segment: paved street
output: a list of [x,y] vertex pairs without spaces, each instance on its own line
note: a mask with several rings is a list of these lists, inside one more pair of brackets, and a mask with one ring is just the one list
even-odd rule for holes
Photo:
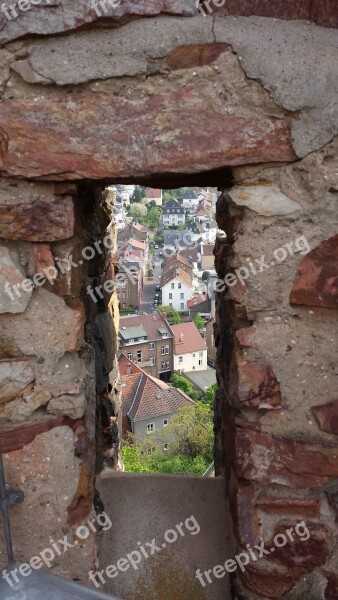
[[150,256],[150,262],[155,262],[154,276],[152,280],[148,280],[147,276],[145,278],[143,290],[142,300],[140,308],[140,313],[144,312],[148,314],[151,314],[153,310],[153,306],[154,298],[156,291],[156,286],[159,285],[160,280],[161,270],[160,264],[161,258],[159,255],[159,250],[156,250],[156,254],[154,257]]

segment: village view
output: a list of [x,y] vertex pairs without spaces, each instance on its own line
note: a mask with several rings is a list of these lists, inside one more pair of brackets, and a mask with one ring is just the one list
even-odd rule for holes
[[216,353],[214,338],[216,276],[213,251],[216,237],[225,235],[218,229],[214,218],[217,196],[216,188],[183,188],[172,190],[163,190],[130,185],[115,185],[106,190],[115,204],[114,218],[117,229],[117,261],[119,273],[117,292],[120,313],[119,354],[118,360],[122,381],[122,413],[123,433],[121,453],[124,470],[128,472],[180,474],[213,476],[213,408],[217,389],[215,365]]

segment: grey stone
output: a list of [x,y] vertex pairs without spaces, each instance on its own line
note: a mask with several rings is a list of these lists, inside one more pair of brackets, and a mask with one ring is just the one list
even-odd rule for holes
[[4,361],[0,361],[0,404],[3,404],[16,398],[18,395],[23,393],[34,380],[34,374],[31,366],[29,360],[6,360]]
[[73,419],[77,419],[83,417],[86,409],[86,397],[84,393],[77,395],[73,395],[67,394],[54,398],[49,402],[47,412],[61,416],[65,415]]
[[12,401],[0,407],[0,421],[6,421],[8,420],[14,423],[24,421],[29,417],[39,408],[46,405],[51,398],[51,394],[39,388],[35,388],[32,392],[23,395],[23,397]]
[[294,122],[292,130],[294,150],[300,158],[328,143],[338,132],[338,63],[337,59],[338,45],[338,34],[336,30],[319,27],[303,21],[292,22],[256,17],[216,18],[214,30],[216,43],[230,43],[236,52],[247,77],[259,80],[271,94],[278,105],[289,111],[298,111],[309,108],[309,113]]
[[228,194],[235,203],[237,205],[246,207],[262,216],[269,216],[286,215],[291,214],[302,208],[299,204],[293,201],[282,192],[277,185],[271,184],[265,184],[259,185],[255,184],[232,188]]
[[30,71],[25,60],[24,69],[21,60],[13,65],[14,70],[18,71],[25,80],[31,82],[35,77],[53,81],[59,85],[76,84],[92,80],[99,80],[115,77],[140,75],[148,73],[148,66],[155,60],[163,57],[177,47],[188,43],[195,44],[205,44],[213,42],[212,27],[212,20],[197,16],[186,20],[174,17],[165,17],[134,21],[121,28],[105,30],[96,30],[71,34],[66,37],[49,40],[32,49],[29,56]]
[[[21,287],[26,278],[19,268],[19,264],[10,253],[9,249],[4,246],[0,246],[0,313],[10,313],[14,314],[19,313],[23,313],[26,309],[31,299],[33,289],[26,291]],[[12,286],[17,286],[15,291]]]

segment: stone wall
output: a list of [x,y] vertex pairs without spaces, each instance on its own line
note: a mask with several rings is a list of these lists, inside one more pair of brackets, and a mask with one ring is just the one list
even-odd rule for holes
[[[122,2],[100,17],[87,1],[47,0],[8,19],[1,12],[0,51],[0,211],[1,229],[0,274],[3,284],[18,285],[48,268],[50,283],[37,279],[18,296],[1,289],[0,342],[0,437],[4,450],[8,482],[26,491],[25,503],[11,510],[17,559],[26,560],[49,544],[49,537],[65,535],[102,506],[95,492],[95,475],[105,466],[117,467],[119,383],[115,360],[117,320],[116,297],[108,290],[94,303],[87,290],[115,277],[114,255],[102,244],[90,260],[83,259],[83,248],[97,244],[111,229],[111,199],[101,197],[105,183],[149,183],[155,187],[190,185],[219,185],[218,224],[228,235],[215,249],[217,272],[228,284],[220,287],[216,331],[219,390],[215,419],[217,472],[228,475],[226,492],[234,523],[234,538],[240,548],[262,537],[268,543],[278,529],[305,518],[312,538],[249,566],[246,573],[232,580],[234,598],[245,600],[312,598],[334,600],[338,593],[335,547],[337,498],[337,397],[334,385],[334,359],[338,342],[334,331],[337,303],[337,229],[335,225],[337,194],[337,31],[338,16],[335,2],[235,2],[227,1],[204,18],[193,0]],[[93,536],[81,548],[58,559],[54,571],[82,580],[97,558]],[[66,258],[74,263],[69,272],[60,272]],[[238,269],[244,285],[228,277]]]

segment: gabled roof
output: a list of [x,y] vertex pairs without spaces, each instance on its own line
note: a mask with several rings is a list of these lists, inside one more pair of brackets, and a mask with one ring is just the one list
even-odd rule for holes
[[[164,318],[158,313],[156,315],[148,314],[127,316],[120,319],[120,332],[123,331],[123,327],[126,327],[127,329],[137,327],[142,327],[148,337],[148,341],[154,341],[171,338],[173,337],[169,327],[166,322]],[[162,330],[167,333],[167,338],[162,338]]]
[[198,305],[207,301],[207,299],[208,299],[206,294],[202,294],[204,295],[199,295],[193,298],[187,302],[187,304],[188,308],[192,308]]
[[141,324],[141,326],[135,325],[136,326],[124,327],[124,326],[120,328],[120,336],[124,339],[122,340],[129,341],[127,340],[143,337],[147,337],[147,334],[145,330]]
[[160,286],[163,287],[175,279],[177,279],[181,282],[191,287],[192,287],[192,279],[190,274],[179,267],[174,266],[162,273]]
[[175,349],[174,351],[175,355],[180,355],[200,351],[207,350],[207,345],[205,341],[200,334],[194,322],[189,322],[187,323],[182,323],[178,325],[172,325],[171,329],[174,335],[175,341]]
[[171,266],[177,262],[182,263],[182,264],[190,269],[192,269],[192,267],[186,258],[185,258],[180,254],[179,253],[167,259],[165,263],[164,270],[166,270],[171,267]]
[[122,377],[122,414],[127,416],[133,421],[141,421],[175,413],[181,408],[185,406],[191,406],[196,403],[180,390],[169,386],[165,383],[147,374],[123,354],[118,359],[120,372]]
[[176,208],[182,209],[183,207],[174,199],[172,199],[166,203],[163,208],[163,210],[165,210],[169,208],[171,209]]
[[214,245],[210,244],[202,244],[201,247],[201,254],[204,255],[213,255]]
[[134,248],[138,249],[139,250],[144,250],[146,249],[146,245],[145,242],[139,241],[134,239],[130,239],[128,243]]

